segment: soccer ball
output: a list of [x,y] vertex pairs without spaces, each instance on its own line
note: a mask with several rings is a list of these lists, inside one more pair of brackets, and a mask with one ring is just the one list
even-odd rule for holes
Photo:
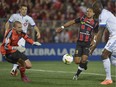
[[62,61],[66,64],[71,64],[73,61],[73,56],[69,54],[65,54],[62,59]]

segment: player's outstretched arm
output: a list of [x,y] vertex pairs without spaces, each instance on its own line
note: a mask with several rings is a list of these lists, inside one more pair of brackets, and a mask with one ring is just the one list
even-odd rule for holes
[[56,32],[61,32],[63,29],[72,25],[75,24],[75,20],[72,20],[66,23],[60,27],[56,28]]

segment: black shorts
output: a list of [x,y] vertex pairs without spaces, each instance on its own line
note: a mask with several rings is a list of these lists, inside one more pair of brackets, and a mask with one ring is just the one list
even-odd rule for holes
[[81,57],[83,55],[87,55],[88,57],[89,54],[90,42],[86,42],[78,41],[76,47],[74,56],[77,57]]
[[18,60],[20,59],[24,60],[24,61],[28,59],[26,55],[25,54],[18,51],[15,52],[10,54],[6,54],[6,55],[2,57],[9,62],[14,64],[17,63]]

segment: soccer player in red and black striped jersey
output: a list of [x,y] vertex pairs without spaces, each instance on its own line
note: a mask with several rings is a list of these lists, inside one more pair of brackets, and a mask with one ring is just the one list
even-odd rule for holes
[[[87,9],[86,15],[83,15],[83,16],[76,19],[70,21],[66,23],[62,26],[56,29],[56,32],[60,32],[65,28],[77,23],[78,24],[80,24],[80,31],[79,31],[77,43],[75,52],[74,56],[74,60],[76,64],[79,64],[77,72],[74,76],[73,79],[76,79],[76,81],[82,71],[85,70],[87,70],[87,65],[89,53],[90,44],[92,40],[92,36],[94,36],[95,36],[98,31],[98,22],[93,19],[94,14],[95,14],[92,8],[91,7]],[[92,34],[93,32],[93,35]]]

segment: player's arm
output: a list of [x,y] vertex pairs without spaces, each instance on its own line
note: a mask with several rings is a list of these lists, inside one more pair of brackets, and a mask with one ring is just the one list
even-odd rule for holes
[[10,45],[11,43],[12,31],[7,31],[6,34],[7,32],[7,36],[5,36],[4,43],[5,45],[4,46],[5,50],[12,50],[12,46]]
[[30,16],[29,18],[29,22],[36,32],[37,34],[36,35],[38,39],[41,37],[39,28],[37,27],[34,21]]
[[38,28],[35,24],[34,29],[37,33],[36,35],[38,39],[41,37],[39,28]]
[[70,26],[76,23],[80,23],[80,18],[79,18],[72,20],[66,23],[60,27],[56,29],[56,32],[60,32],[65,28]]
[[15,18],[14,20],[15,16],[15,14],[13,14],[6,23],[5,26],[5,34],[6,36],[6,32],[10,29],[10,25],[13,21],[14,23]]
[[96,43],[96,36],[98,32],[98,26],[99,28],[98,22],[96,22],[93,32],[93,38],[90,45]]
[[38,46],[42,44],[38,42],[34,42],[34,40],[27,35],[27,34],[22,32],[22,37],[29,43],[33,45],[37,45]]
[[56,29],[56,32],[60,32],[65,28],[70,26],[76,23],[75,20],[72,20],[66,23],[60,27]]
[[5,26],[6,31],[5,29],[6,33],[10,27],[10,23],[7,21],[5,25]]
[[91,44],[90,51],[90,53],[91,55],[100,41],[102,37],[103,33],[105,29],[104,27],[99,27],[99,29],[98,33],[97,33],[95,38],[94,39],[94,43]]

